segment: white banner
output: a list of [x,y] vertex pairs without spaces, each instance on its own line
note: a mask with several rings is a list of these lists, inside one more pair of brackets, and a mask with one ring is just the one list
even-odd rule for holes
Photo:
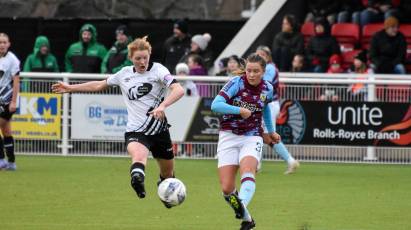
[[[72,94],[72,108],[76,108],[71,111],[72,118],[71,127],[71,138],[76,139],[119,140],[124,140],[124,133],[126,129],[127,119],[127,110],[121,95],[104,95],[82,94]],[[167,121],[172,125],[170,129],[171,137],[172,141],[184,141],[192,120],[194,114],[200,100],[200,97],[184,97],[166,109]]]
[[72,94],[72,108],[71,137],[74,139],[88,139],[111,140],[124,140],[124,133],[126,129],[127,119],[127,110],[121,95],[104,95],[82,94]]

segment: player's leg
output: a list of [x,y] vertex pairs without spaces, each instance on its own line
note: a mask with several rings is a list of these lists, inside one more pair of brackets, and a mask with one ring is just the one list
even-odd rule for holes
[[128,152],[131,158],[132,163],[130,168],[131,184],[136,193],[139,198],[144,198],[146,194],[144,185],[145,175],[145,167],[147,163],[147,158],[149,151],[147,141],[143,135],[134,132],[130,132],[125,134],[127,148],[127,152]]
[[233,209],[235,213],[235,217],[239,219],[243,218],[243,206],[237,192],[235,185],[236,174],[238,170],[239,158],[239,152],[238,145],[242,142],[237,135],[227,132],[221,131],[219,135],[219,140],[217,149],[218,167],[218,171],[220,184],[223,195],[224,198],[227,202]]
[[[278,154],[283,160],[287,162],[288,166],[286,171],[285,174],[288,174],[294,172],[299,165],[299,162],[293,158],[286,147],[283,143],[284,142],[279,142],[279,143],[272,146],[274,150],[274,152]],[[273,120],[274,125],[275,123],[280,112],[280,104],[278,100],[269,104]],[[276,128],[276,125],[273,127]]]
[[[5,169],[7,167],[8,163],[5,158],[4,147],[3,139],[0,135],[0,170],[3,169]],[[0,128],[4,126],[6,122],[7,121],[2,118],[0,118]]]
[[262,137],[254,136],[251,137],[247,136],[244,139],[244,144],[240,151],[240,168],[241,184],[239,196],[245,208],[244,211],[243,221],[241,225],[241,229],[252,229],[255,225],[250,213],[247,208],[251,201],[254,195],[256,188],[256,182],[255,177],[258,165],[261,158],[263,143]]
[[14,144],[14,140],[12,134],[11,126],[10,121],[7,121],[3,124],[5,125],[0,126],[4,137],[3,141],[4,145],[4,148],[8,159],[8,163],[5,169],[7,170],[14,171],[17,169],[15,161]]

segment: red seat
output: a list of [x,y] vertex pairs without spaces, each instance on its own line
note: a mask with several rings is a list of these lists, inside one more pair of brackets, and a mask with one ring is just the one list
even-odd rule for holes
[[310,22],[305,22],[301,27],[301,32],[304,38],[304,45],[306,46],[310,38],[311,37],[315,35],[314,28],[314,23]]
[[362,31],[362,37],[361,42],[363,50],[364,49],[369,49],[371,37],[377,32],[383,29],[384,27],[385,26],[381,23],[376,23],[378,24],[368,24],[363,26]]
[[358,24],[352,23],[337,23],[332,26],[331,31],[331,35],[335,37],[340,45],[341,49],[341,52],[354,50],[354,48],[359,41],[360,37],[360,29]]
[[395,8],[399,6],[401,2],[401,0],[392,0],[392,6]]
[[368,0],[362,0],[362,4],[364,7],[368,7]]
[[350,51],[344,52],[341,54],[342,58],[342,68],[345,69],[349,69],[353,63],[354,59],[354,57],[362,50],[352,50]]

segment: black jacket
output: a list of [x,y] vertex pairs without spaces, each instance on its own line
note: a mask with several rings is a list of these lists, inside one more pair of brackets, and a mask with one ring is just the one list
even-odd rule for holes
[[404,63],[406,55],[407,46],[406,41],[404,35],[399,31],[395,37],[390,37],[383,29],[375,34],[371,39],[370,52],[370,57],[371,61],[375,66],[377,73],[393,73],[393,69],[395,65],[399,64]]
[[330,35],[316,35],[311,38],[308,43],[306,52],[308,63],[313,64],[313,61],[314,63],[316,58],[320,63],[319,63],[324,71],[327,70],[329,59],[333,54],[340,54],[340,48],[338,43],[335,38]]
[[162,61],[163,65],[167,67],[168,68],[170,72],[174,72],[174,69],[183,55],[189,52],[191,43],[191,35],[187,34],[184,38],[180,40],[180,39],[174,36],[169,37],[165,42],[164,44],[163,51],[163,57]]
[[279,48],[285,48],[283,47],[290,49],[291,54],[292,58],[295,54],[303,54],[304,48],[304,39],[301,33],[297,32],[290,33],[280,32],[275,37],[273,41],[272,48],[273,51]]

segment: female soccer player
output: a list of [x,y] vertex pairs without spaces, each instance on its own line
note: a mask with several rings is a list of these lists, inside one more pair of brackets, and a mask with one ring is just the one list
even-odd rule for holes
[[[12,136],[11,123],[11,118],[16,110],[16,103],[20,87],[19,80],[20,62],[14,54],[8,50],[10,46],[9,36],[4,33],[0,33],[0,127],[3,137],[2,139],[0,136],[0,170],[3,169],[13,171],[17,169],[16,167],[14,149],[14,140]],[[5,160],[4,148],[7,155],[8,161]]]
[[[184,94],[184,90],[180,85],[172,76],[166,67],[161,64],[149,62],[152,48],[146,37],[136,39],[128,45],[128,49],[129,59],[133,62],[133,66],[123,67],[120,71],[104,80],[71,85],[60,82],[52,86],[53,92],[58,93],[83,92],[92,92],[104,90],[109,86],[117,85],[121,88],[123,99],[127,107],[128,117],[125,139],[127,150],[131,157],[132,163],[130,170],[131,178],[131,185],[139,198],[144,198],[146,195],[144,183],[145,175],[145,169],[147,162],[147,157],[150,151],[159,164],[160,172],[160,181],[174,176],[174,158],[167,120],[164,112],[166,108],[181,98]],[[170,92],[166,98],[166,89],[170,88]],[[172,206],[165,204],[168,209]]]
[[[263,79],[269,82],[273,85],[274,89],[274,97],[273,101],[269,104],[272,118],[273,122],[274,130],[275,132],[276,127],[275,123],[279,114],[280,110],[280,106],[279,99],[277,94],[278,86],[279,86],[278,71],[273,62],[270,49],[266,46],[259,46],[255,52],[262,57],[267,63],[264,74]],[[269,144],[282,159],[287,162],[288,166],[284,174],[289,174],[294,173],[299,166],[299,162],[292,157],[283,143],[281,142],[274,145]],[[261,167],[261,164],[258,165]],[[266,128],[264,131],[266,132]]]
[[[219,139],[217,151],[218,161],[218,170],[222,191],[225,199],[235,211],[236,218],[243,219],[241,226],[241,230],[251,229],[255,227],[255,223],[250,214],[247,208],[255,192],[255,176],[258,163],[261,158],[263,143],[262,135],[263,131],[262,126],[262,117],[263,117],[272,143],[279,142],[280,136],[272,130],[274,130],[271,117],[270,110],[267,104],[273,100],[273,86],[268,82],[262,80],[266,64],[265,60],[257,54],[251,54],[247,59],[245,73],[230,80],[221,90],[214,100],[211,107],[213,111],[224,114],[219,135]],[[241,177],[241,185],[239,195],[237,192],[235,185],[236,174],[239,169]]]

